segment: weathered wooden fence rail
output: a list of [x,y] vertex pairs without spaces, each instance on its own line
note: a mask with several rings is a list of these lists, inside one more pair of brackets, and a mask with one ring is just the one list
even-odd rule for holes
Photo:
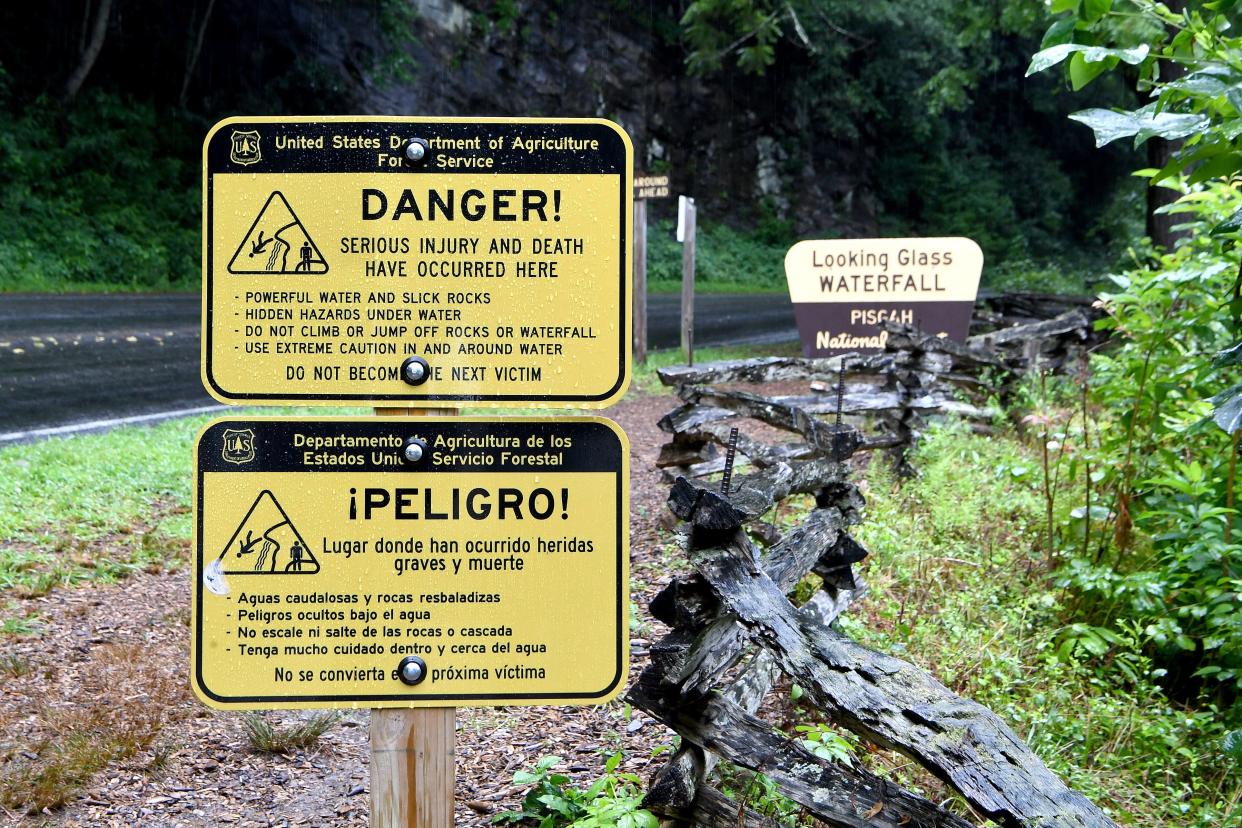
[[[848,530],[861,520],[862,496],[849,478],[848,459],[858,450],[884,445],[884,438],[867,439],[836,416],[838,393],[845,412],[891,411],[891,395],[905,393],[904,410],[930,412],[970,405],[948,395],[943,384],[972,384],[981,365],[1013,372],[1016,360],[1073,358],[1063,338],[1089,342],[1089,319],[1080,307],[1063,316],[1029,323],[1042,328],[1037,340],[994,331],[989,345],[945,343],[915,331],[894,329],[889,339],[905,348],[874,356],[847,358],[854,381],[840,389],[841,360],[763,359],[661,371],[664,382],[678,386],[683,405],[659,423],[674,439],[661,453],[660,464],[686,470],[672,485],[667,505],[680,522],[693,574],[672,580],[653,601],[651,611],[672,630],[651,649],[651,662],[627,694],[631,702],[682,735],[681,746],[653,780],[644,803],[670,822],[704,826],[774,826],[774,822],[712,788],[710,774],[718,757],[767,776],[808,814],[831,826],[966,828],[974,824],[863,768],[822,758],[775,730],[755,713],[782,672],[835,724],[914,760],[959,793],[976,817],[1016,828],[1104,828],[1115,825],[1088,799],[1066,787],[993,712],[954,693],[914,665],[866,648],[832,629],[831,624],[867,591],[852,568],[868,554]],[[822,384],[823,393],[773,398],[708,385],[806,378]],[[802,524],[784,534],[759,520],[792,494],[814,494],[815,506]],[[706,478],[725,469],[712,447],[731,444],[750,470],[722,492]],[[730,432],[748,419],[765,423],[794,439],[777,444]],[[823,583],[811,599],[796,607],[787,596],[812,571]]]
[[[660,420],[659,427],[671,436],[656,464],[693,480],[722,470],[720,450],[737,418],[753,418],[782,429],[792,430],[810,442],[819,416],[838,412],[851,417],[870,416],[880,429],[860,443],[862,449],[894,448],[899,468],[906,472],[904,450],[917,440],[930,416],[950,414],[963,418],[984,432],[999,413],[991,401],[1005,398],[1016,379],[1033,369],[1060,370],[1075,363],[1084,352],[1104,341],[1093,325],[1100,312],[1079,300],[1021,294],[991,299],[1004,312],[981,305],[975,320],[982,331],[961,344],[905,326],[889,325],[885,353],[863,355],[850,354],[824,359],[762,358],[661,369],[658,373],[664,385],[674,387],[683,405]],[[808,457],[808,446],[803,442],[774,446],[748,446],[747,459],[758,466]],[[783,382],[805,380],[809,394],[766,396],[726,386]],[[1040,311],[1059,311],[1069,308],[1049,318],[1033,318]],[[1021,324],[996,326],[1014,318]]]
[[[860,767],[826,760],[777,733],[754,713],[780,671],[788,675],[831,720],[880,746],[906,754],[958,791],[976,813],[1007,826],[1076,827],[1114,825],[1093,803],[1066,787],[994,713],[956,695],[918,667],[860,646],[828,626],[866,589],[851,568],[867,554],[847,530],[860,521],[861,495],[847,477],[845,446],[858,443],[852,428],[829,426],[833,435],[813,444],[812,458],[794,464],[779,462],[737,480],[728,495],[681,477],[672,487],[668,505],[686,525],[686,548],[696,574],[675,579],[653,600],[652,613],[673,630],[652,648],[651,663],[628,693],[630,701],[682,735],[682,746],[654,780],[645,804],[667,817],[707,826],[768,825],[767,820],[711,790],[707,780],[715,756],[766,775],[810,814],[833,826],[968,826],[972,824]],[[761,552],[746,529],[787,495],[813,492],[817,503],[805,522]],[[823,588],[800,608],[785,597],[810,571],[822,576]]]

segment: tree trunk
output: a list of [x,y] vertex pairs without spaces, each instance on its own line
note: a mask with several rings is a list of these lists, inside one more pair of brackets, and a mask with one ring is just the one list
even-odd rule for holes
[[180,108],[185,109],[190,83],[202,50],[206,30],[214,8],[215,0],[208,0],[204,14],[197,31],[196,39],[187,57],[186,67],[178,100]]
[[[1160,214],[1156,211],[1175,202],[1181,195],[1177,191],[1153,184],[1146,190],[1146,232],[1155,247],[1172,251],[1177,241],[1187,236],[1184,231],[1175,231],[1174,226],[1183,220],[1178,215]],[[1156,170],[1163,168],[1184,143],[1180,140],[1172,141],[1153,137],[1146,144],[1147,166]],[[1175,80],[1185,75],[1185,69],[1181,64],[1171,61],[1165,61],[1159,64],[1162,74],[1161,81],[1167,82]],[[1167,0],[1166,5],[1174,14],[1180,14],[1185,9],[1185,0]]]
[[[1155,247],[1171,251],[1178,240],[1186,236],[1185,231],[1174,230],[1174,225],[1185,219],[1177,215],[1156,212],[1161,208],[1174,203],[1181,195],[1178,191],[1156,184],[1150,184],[1146,191],[1146,232]],[[1182,140],[1170,141],[1158,138],[1152,138],[1147,143],[1147,166],[1156,169],[1163,168],[1182,144]]]
[[65,83],[63,101],[68,104],[75,98],[96,61],[101,50],[106,34],[112,4],[112,0],[101,0],[95,15],[89,41],[82,52],[78,65]]

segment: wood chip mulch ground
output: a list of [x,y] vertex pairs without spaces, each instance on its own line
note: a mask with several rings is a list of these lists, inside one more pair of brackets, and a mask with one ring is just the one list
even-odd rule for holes
[[[239,713],[213,711],[198,703],[188,691],[189,583],[184,566],[175,572],[136,575],[118,583],[60,590],[19,603],[24,614],[37,612],[44,626],[38,635],[0,637],[0,756],[37,774],[51,751],[65,750],[65,733],[108,733],[107,742],[143,746],[107,763],[67,805],[34,816],[0,809],[0,824],[74,826],[351,826],[368,824],[368,711],[350,711],[312,747],[280,755],[251,751]],[[646,778],[664,760],[651,752],[671,740],[671,733],[618,701],[601,707],[465,708],[457,710],[456,819],[461,826],[487,825],[494,814],[515,806],[525,791],[510,784],[514,772],[551,753],[565,759],[560,769],[584,785],[601,775],[607,756],[624,750],[626,768]],[[654,464],[663,437],[656,420],[677,404],[671,396],[634,395],[606,413],[627,431],[632,447],[631,534],[632,598],[641,613],[632,632],[631,678],[645,665],[649,639],[663,629],[647,615],[647,601],[666,581],[677,558],[662,553],[672,536],[660,525],[667,488]],[[266,714],[274,724],[285,725],[314,713],[279,711]]]

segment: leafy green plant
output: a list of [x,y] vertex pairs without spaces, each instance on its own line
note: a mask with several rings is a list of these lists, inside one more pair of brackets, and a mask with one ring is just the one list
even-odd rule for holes
[[529,824],[544,828],[559,828],[563,826],[577,828],[604,828],[611,825],[620,828],[657,828],[659,822],[654,815],[640,807],[643,796],[641,779],[634,774],[619,770],[624,756],[618,751],[606,761],[604,775],[584,790],[572,787],[570,777],[553,772],[553,768],[562,762],[561,756],[542,756],[531,771],[518,771],[513,778],[514,785],[530,785],[519,810],[499,813],[491,821],[497,824]]
[[779,785],[768,776],[722,761],[718,766],[721,792],[738,803],[782,825],[795,826],[800,825],[801,806],[781,793]]
[[850,765],[854,763],[853,750],[858,738],[849,732],[843,734],[823,723],[807,724],[794,727],[796,732],[804,734],[800,741],[803,746],[815,755],[823,759]]
[[[1242,767],[1221,759],[1222,738],[1241,725],[1242,708],[1201,696],[1194,707],[1172,700],[1158,683],[1169,681],[1177,666],[1147,632],[1146,626],[1180,601],[1167,602],[1159,571],[1146,532],[1137,528],[1124,568],[1080,558],[1075,543],[1062,544],[1062,536],[1075,540],[1071,510],[1080,504],[1084,466],[1081,459],[1074,479],[1065,470],[1083,446],[1080,426],[1064,426],[1082,389],[1049,378],[1046,401],[1063,466],[1054,512],[1057,548],[1050,562],[1043,547],[1045,519],[1037,425],[1021,439],[1006,427],[982,437],[956,424],[938,424],[925,433],[912,458],[921,475],[897,485],[888,462],[876,456],[865,470],[868,519],[854,530],[871,553],[863,576],[871,588],[866,602],[837,621],[843,632],[864,644],[926,667],[947,687],[994,710],[1070,785],[1106,808],[1119,824],[1156,828],[1172,825],[1212,828],[1229,823]],[[857,754],[869,768],[938,802],[951,795],[900,757],[871,749]],[[1029,404],[1041,399],[1036,386],[1028,389]],[[1141,617],[1129,602],[1148,601]],[[1096,450],[1096,425],[1091,425],[1092,451]],[[1109,414],[1092,406],[1092,418]],[[1072,573],[1085,585],[1068,584]]]
[[1181,196],[1156,212],[1181,220],[1182,239],[1171,249],[1137,246],[1129,269],[1111,276],[1112,287],[1100,296],[1113,346],[1095,355],[1082,373],[1077,428],[1068,428],[1067,492],[1077,487],[1061,547],[1065,556],[1059,582],[1076,596],[1070,609],[1078,618],[1061,632],[1059,648],[1083,653],[1118,643],[1107,638],[1136,623],[1170,690],[1179,698],[1193,701],[1205,685],[1232,700],[1242,688],[1242,549],[1235,540],[1238,432],[1242,422],[1242,389],[1237,370],[1242,363],[1242,274],[1235,259],[1242,236],[1242,194],[1233,178],[1242,168],[1242,39],[1230,33],[1237,1],[1189,2],[1172,7],[1149,0],[1055,0],[1049,7],[1056,17],[1028,68],[1028,76],[1060,65],[1075,91],[1110,72],[1122,72],[1141,97],[1139,107],[1087,108],[1070,116],[1093,130],[1098,147],[1129,137],[1137,148],[1153,140],[1167,141],[1167,158],[1138,174]]
[[193,288],[199,282],[200,212],[197,149],[205,125],[188,116],[158,111],[155,107],[103,92],[83,94],[69,110],[44,98],[16,110],[0,92],[0,218],[0,290],[130,289]]
[[[1155,138],[1173,142],[1163,167],[1141,171],[1153,184],[1179,188],[1179,178],[1189,185],[1228,181],[1242,169],[1242,98],[1237,91],[1242,81],[1242,38],[1230,33],[1238,1],[1189,2],[1175,8],[1153,0],[1053,0],[1050,9],[1061,14],[1045,35],[1043,47],[1032,59],[1027,76],[1063,63],[1073,89],[1082,89],[1103,73],[1128,65],[1136,77],[1136,90],[1151,101],[1135,109],[1088,108],[1069,116],[1092,129],[1099,147],[1130,137],[1137,147]],[[1242,427],[1242,383],[1236,383],[1215,395],[1217,425],[1231,434]],[[1242,206],[1236,206],[1231,215],[1217,217],[1206,237],[1223,252],[1242,242]],[[1228,306],[1235,330],[1242,319],[1242,275],[1240,271],[1229,292],[1217,293],[1218,304]],[[1215,368],[1242,365],[1242,344],[1233,330],[1234,347],[1220,350]]]

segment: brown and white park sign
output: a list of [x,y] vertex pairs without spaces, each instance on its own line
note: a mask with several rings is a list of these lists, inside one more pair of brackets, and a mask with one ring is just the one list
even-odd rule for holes
[[888,335],[879,327],[885,320],[912,325],[939,336],[963,342],[967,334],[983,266],[983,252],[973,240],[964,237],[912,238],[811,240],[798,242],[787,252],[784,266],[804,354],[809,357],[823,357],[845,352],[874,352],[883,350]]

